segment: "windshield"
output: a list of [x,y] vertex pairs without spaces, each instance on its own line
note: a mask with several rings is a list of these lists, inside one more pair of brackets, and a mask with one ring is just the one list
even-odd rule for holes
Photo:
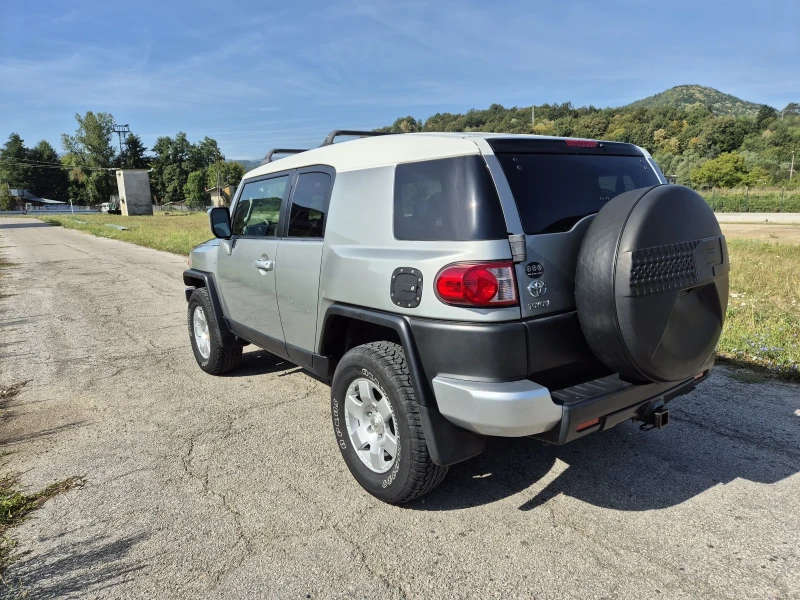
[[610,200],[623,192],[660,184],[659,178],[644,156],[591,155],[587,154],[542,154],[502,153],[497,155],[513,194],[518,208],[524,231],[528,234],[553,233],[567,231],[585,216],[596,213]]

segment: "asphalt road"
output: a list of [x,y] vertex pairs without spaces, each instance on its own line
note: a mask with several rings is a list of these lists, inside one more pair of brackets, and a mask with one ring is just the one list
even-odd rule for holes
[[18,264],[0,282],[0,383],[31,380],[0,420],[0,442],[7,455],[3,470],[18,470],[31,490],[72,475],[84,475],[87,484],[52,500],[14,532],[25,555],[5,573],[7,579],[21,584],[30,598],[466,598],[798,598],[800,588],[800,385],[749,383],[751,375],[718,369],[696,392],[671,404],[673,423],[664,430],[644,433],[631,423],[563,447],[543,447],[531,440],[492,440],[483,456],[453,468],[444,484],[423,500],[402,508],[382,504],[360,490],[342,462],[331,431],[327,385],[257,349],[246,352],[243,369],[231,377],[213,378],[196,367],[187,339],[181,257],[23,220],[0,219],[0,252]]

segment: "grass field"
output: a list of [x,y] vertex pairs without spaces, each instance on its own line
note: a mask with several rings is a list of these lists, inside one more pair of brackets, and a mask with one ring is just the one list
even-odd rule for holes
[[720,355],[725,359],[763,368],[787,378],[800,380],[800,292],[800,244],[735,239],[728,241],[731,260],[731,290],[725,328],[720,345]]
[[[192,213],[174,213],[167,215],[158,213],[153,216],[127,217],[118,215],[96,214],[84,214],[73,217],[69,215],[57,215],[36,217],[48,223],[87,232],[97,236],[121,240],[147,247],[188,256],[193,247],[213,237],[210,231],[208,217],[204,211]],[[122,230],[107,226],[107,224],[121,225],[130,229]]]
[[[800,380],[800,270],[800,245],[793,234],[798,226],[773,226],[785,228],[786,235],[771,232],[760,240],[729,237],[728,241],[731,259],[731,293],[725,328],[720,345],[720,356],[728,361],[753,367],[790,379]],[[210,238],[207,215],[200,213],[146,217],[127,217],[107,215],[81,215],[74,218],[66,215],[43,217],[45,221],[104,237],[122,240],[156,249],[187,255],[192,247]],[[125,231],[107,227],[106,223],[119,224],[130,228]]]

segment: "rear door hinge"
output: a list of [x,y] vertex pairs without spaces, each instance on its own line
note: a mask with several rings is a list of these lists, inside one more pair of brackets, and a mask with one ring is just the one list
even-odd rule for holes
[[524,234],[509,234],[508,238],[509,240],[513,262],[516,263],[524,262],[527,258],[526,247],[526,240]]

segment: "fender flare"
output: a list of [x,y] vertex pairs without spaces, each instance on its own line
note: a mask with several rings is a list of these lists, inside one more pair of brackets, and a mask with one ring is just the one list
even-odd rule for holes
[[386,327],[396,331],[404,351],[411,381],[415,391],[423,431],[432,461],[441,466],[448,466],[471,458],[479,454],[485,449],[486,437],[466,430],[450,422],[439,412],[434,393],[423,369],[410,324],[406,318],[395,314],[341,304],[332,304],[326,311],[323,322],[319,348],[324,348],[325,336],[329,334],[329,317],[337,315]]
[[236,336],[230,329],[226,320],[218,294],[217,288],[213,274],[193,269],[186,269],[183,274],[183,280],[186,286],[185,293],[187,304],[196,288],[206,288],[210,298],[217,326],[217,332],[222,346],[228,348],[242,347],[248,344]]

